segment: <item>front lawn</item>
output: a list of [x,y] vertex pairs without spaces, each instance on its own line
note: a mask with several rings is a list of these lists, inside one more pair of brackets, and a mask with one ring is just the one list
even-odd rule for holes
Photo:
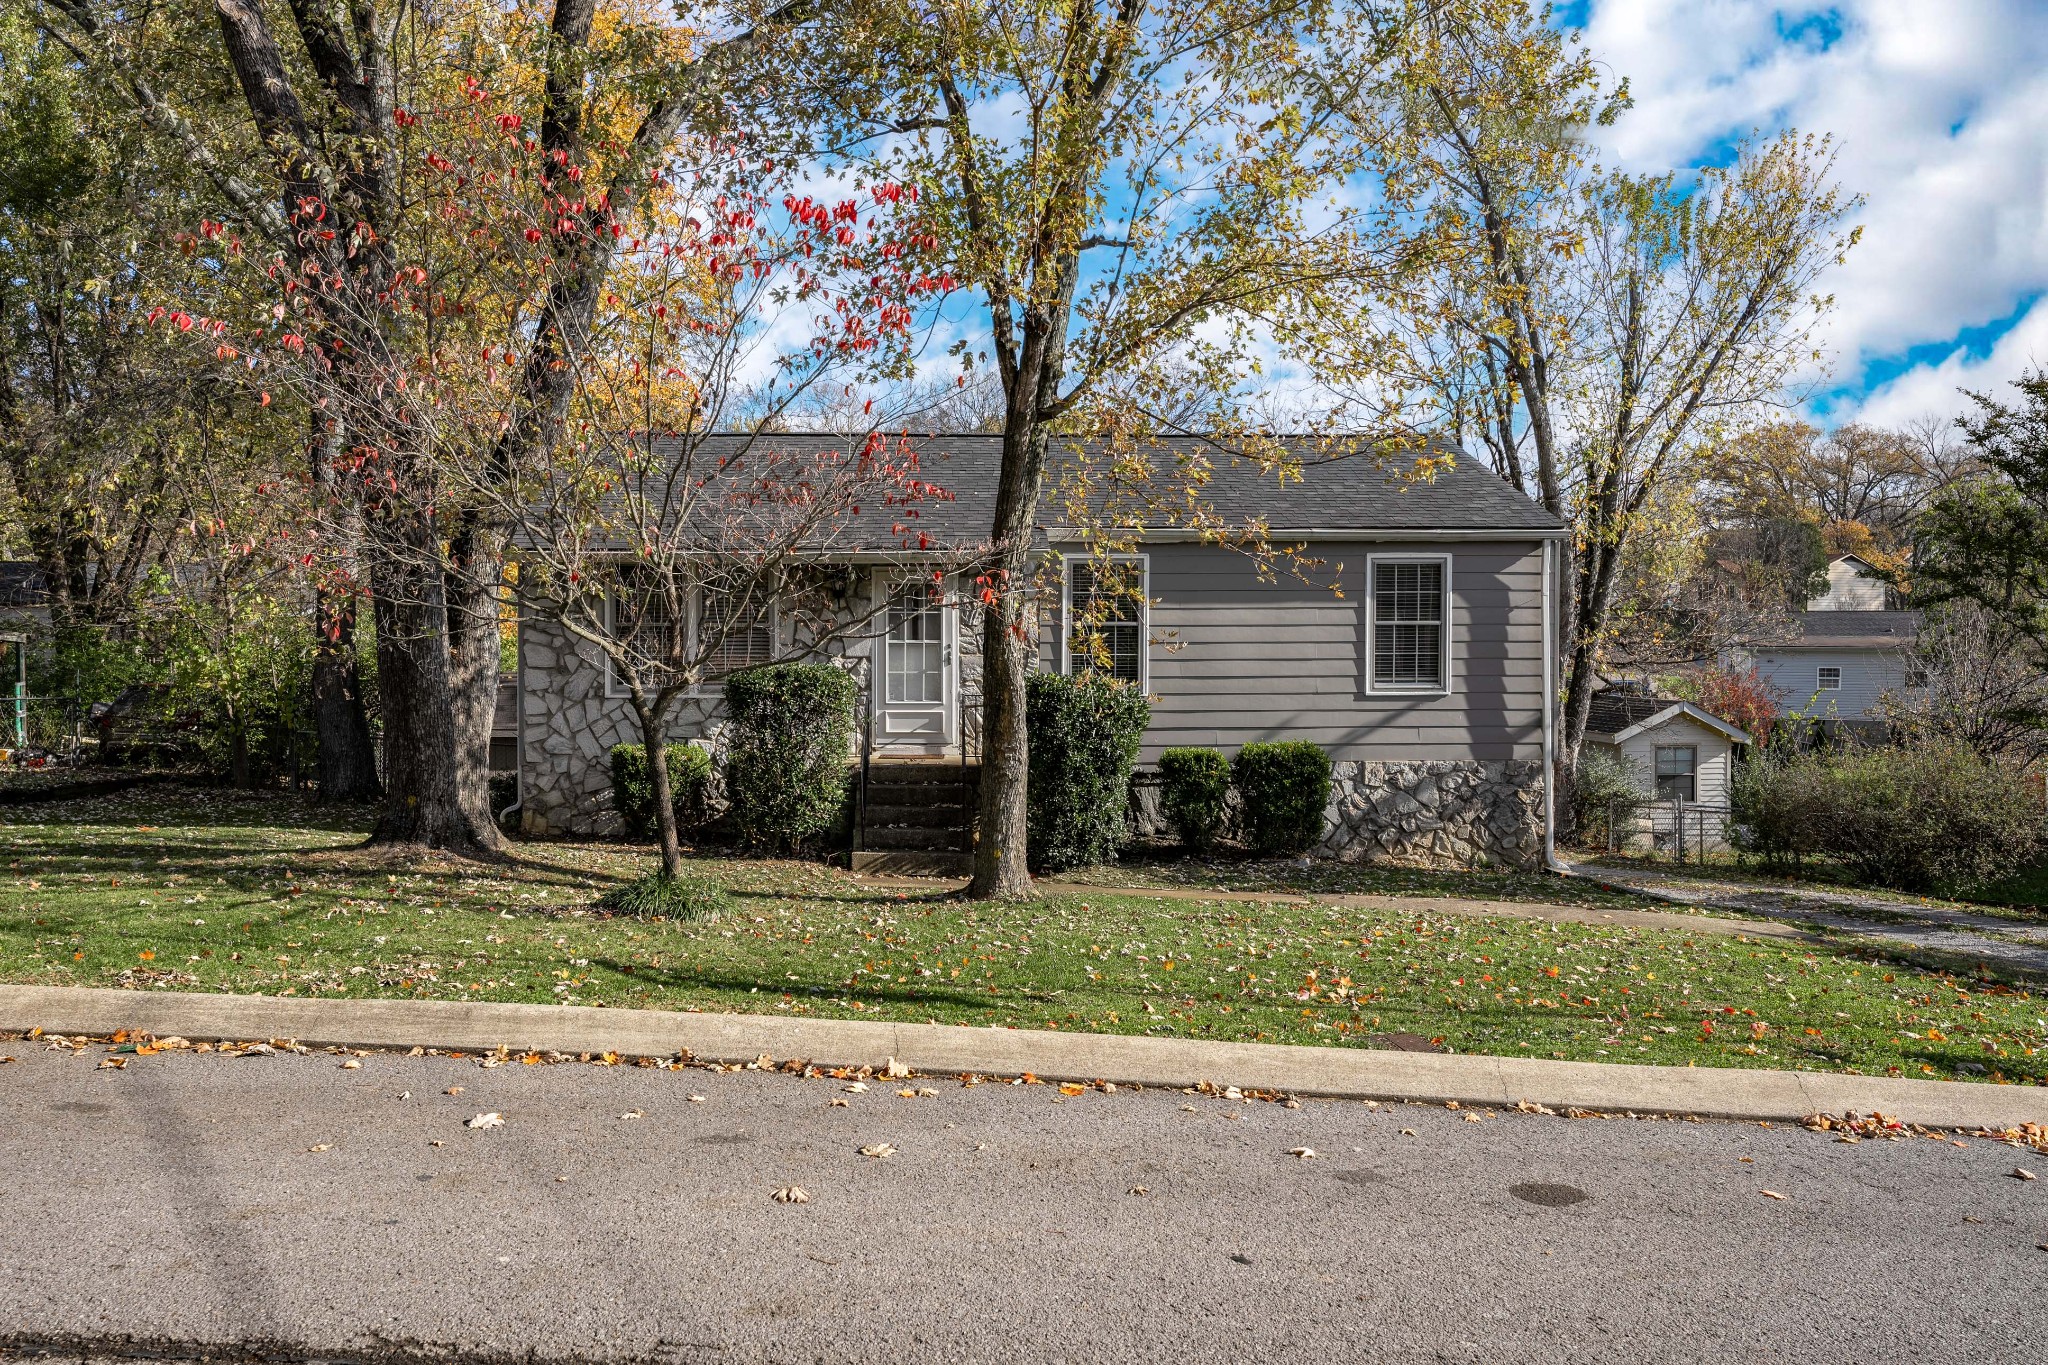
[[[0,980],[346,997],[465,999],[737,1011],[1345,1045],[1405,1032],[1460,1052],[1926,1075],[2048,1080],[2048,1010],[2027,990],[1925,972],[1834,946],[1798,946],[1740,936],[1433,914],[1426,899],[1399,910],[1161,898],[1133,886],[1008,906],[873,888],[818,864],[705,861],[738,894],[739,912],[711,923],[642,922],[593,914],[594,896],[651,865],[646,851],[598,844],[520,844],[510,864],[397,866],[353,849],[364,823],[358,814],[221,792],[153,790],[0,812]],[[1552,881],[1434,876],[1430,891],[1478,899],[1556,887]]]

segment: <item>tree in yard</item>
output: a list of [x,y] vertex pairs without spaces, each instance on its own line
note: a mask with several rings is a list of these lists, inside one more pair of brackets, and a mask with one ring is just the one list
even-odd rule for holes
[[1739,143],[1728,163],[1686,176],[1629,176],[1597,167],[1575,131],[1619,118],[1627,107],[1626,85],[1604,91],[1594,58],[1523,0],[1488,0],[1463,6],[1418,5],[1388,79],[1355,102],[1356,117],[1378,128],[1376,168],[1408,230],[1439,242],[1434,268],[1385,301],[1388,335],[1404,338],[1410,388],[1459,400],[1443,419],[1461,422],[1490,449],[1497,470],[1575,528],[1559,647],[1566,661],[1558,777],[1572,773],[1631,557],[1718,434],[1781,400],[1787,385],[1815,361],[1814,330],[1830,303],[1814,287],[1856,238],[1842,223],[1857,203],[1832,184],[1830,144],[1793,134]]
[[[788,194],[775,206],[772,174],[754,161],[701,176],[674,173],[646,210],[650,235],[624,249],[576,362],[565,433],[508,483],[470,490],[478,509],[513,529],[522,609],[600,653],[633,710],[647,755],[662,754],[679,701],[737,668],[831,653],[846,638],[866,633],[886,602],[858,601],[850,560],[929,575],[936,591],[973,548],[942,545],[918,527],[923,506],[945,498],[906,437],[886,435],[868,413],[863,427],[823,439],[782,435],[787,416],[829,385],[842,390],[903,372],[921,314],[945,289],[912,196],[888,183],[834,203]],[[666,762],[647,763],[665,874],[684,872]]]
[[[1328,4],[1030,0],[1020,5],[955,4],[924,11],[851,10],[841,50],[876,52],[889,69],[869,73],[847,119],[855,135],[887,134],[865,154],[892,177],[919,185],[952,274],[975,295],[1001,393],[1002,465],[991,531],[993,547],[981,574],[984,740],[973,896],[1027,894],[1025,679],[1035,657],[1030,598],[1033,529],[1048,477],[1048,448],[1066,437],[1109,434],[1127,457],[1190,377],[1219,399],[1216,425],[1231,432],[1230,412],[1256,373],[1259,346],[1350,320],[1335,298],[1370,265],[1360,213],[1320,202],[1359,162],[1355,146],[1332,133],[1326,82],[1358,79],[1337,8]],[[1199,482],[1199,471],[1160,471],[1163,482]]]
[[[721,122],[721,83],[762,38],[759,29],[706,45],[648,6],[560,0],[543,9],[474,7],[444,13],[367,0],[346,10],[298,4],[280,17],[260,0],[217,0],[212,41],[185,14],[122,10],[87,0],[50,0],[46,31],[107,80],[161,145],[204,175],[225,207],[209,237],[224,275],[248,259],[269,283],[274,324],[260,346],[245,334],[234,340],[300,391],[324,422],[313,445],[315,482],[331,492],[338,524],[357,525],[376,631],[386,742],[386,804],[374,840],[488,853],[501,842],[488,812],[487,749],[496,682],[504,526],[457,502],[438,480],[453,452],[430,446],[434,397],[449,392],[453,354],[512,356],[497,419],[461,436],[484,485],[508,482],[558,437],[570,400],[573,366],[619,247],[684,124]],[[465,114],[485,105],[500,132],[517,134],[528,164],[517,169],[493,148],[480,175],[520,173],[528,219],[522,256],[480,260],[501,310],[482,316],[447,306],[468,240],[461,192],[474,144]],[[212,97],[228,79],[239,92],[240,110]],[[178,53],[184,68],[163,70],[162,52]]]

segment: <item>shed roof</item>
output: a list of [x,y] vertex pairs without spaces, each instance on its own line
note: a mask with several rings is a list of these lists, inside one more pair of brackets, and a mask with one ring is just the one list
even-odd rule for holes
[[1617,742],[1642,732],[1659,728],[1678,719],[1687,719],[1724,735],[1733,743],[1748,744],[1753,741],[1746,731],[1692,703],[1676,699],[1610,690],[1595,693],[1591,703],[1588,732]]

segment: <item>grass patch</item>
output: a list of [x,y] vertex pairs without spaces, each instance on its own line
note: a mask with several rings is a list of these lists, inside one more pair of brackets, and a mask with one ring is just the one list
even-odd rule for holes
[[687,875],[673,877],[657,872],[604,891],[595,902],[597,908],[608,912],[642,918],[688,920],[713,919],[733,908],[732,898],[718,882],[703,877]]
[[[1732,936],[1431,913],[1425,900],[1401,911],[1163,898],[1129,887],[1006,905],[874,889],[814,863],[699,860],[696,870],[728,891],[733,909],[714,920],[638,920],[595,911],[597,898],[649,871],[648,851],[596,844],[524,844],[507,865],[392,864],[353,848],[366,822],[358,814],[225,793],[153,791],[0,813],[0,975],[5,981],[298,995],[573,1003],[1083,1030],[1182,1037],[1360,1046],[1377,1033],[1413,1032],[1458,1052],[1954,1077],[1974,1070],[2038,1083],[2048,1071],[2048,1006],[2029,991],[1882,962],[1851,948]],[[1437,894],[1479,895],[1452,877]]]

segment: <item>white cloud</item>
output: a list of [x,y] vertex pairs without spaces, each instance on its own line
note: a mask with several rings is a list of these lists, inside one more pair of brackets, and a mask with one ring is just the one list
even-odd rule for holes
[[[1865,416],[1902,417],[1961,408],[1953,384],[1997,385],[2048,354],[2048,318],[2039,305],[1980,361],[1937,354],[1962,331],[2010,317],[2024,300],[2048,288],[2048,83],[2048,18],[2038,0],[1852,0],[1836,5],[1739,0],[1596,0],[1586,30],[1590,48],[1615,74],[1629,76],[1637,107],[1602,138],[1611,158],[1635,170],[1664,169],[1710,157],[1734,135],[1789,126],[1837,137],[1840,181],[1866,196],[1863,241],[1829,283],[1839,302],[1828,333],[1836,359],[1834,382],[1849,390],[1836,415],[1854,409],[1872,375],[1889,380],[1873,390]],[[1932,345],[1937,356],[1893,379],[1887,376],[1908,349]]]

